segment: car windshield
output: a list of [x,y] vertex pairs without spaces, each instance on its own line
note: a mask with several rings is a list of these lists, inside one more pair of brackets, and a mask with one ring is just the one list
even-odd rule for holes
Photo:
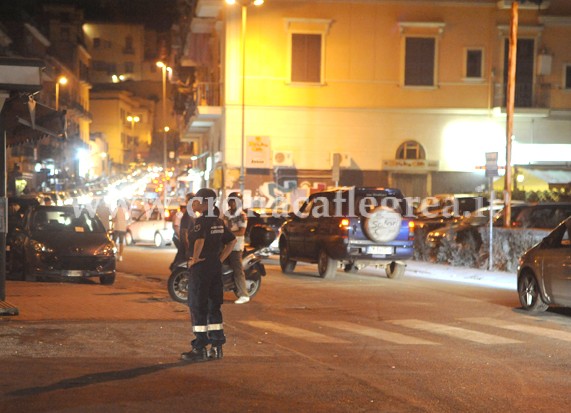
[[407,208],[404,199],[391,196],[384,193],[370,193],[366,194],[357,194],[355,197],[355,213],[362,214],[370,213],[379,206],[385,206],[395,210],[400,213],[405,215]]
[[60,231],[82,233],[90,233],[105,232],[103,225],[98,218],[94,216],[90,216],[86,210],[82,210],[77,214],[74,209],[48,208],[42,208],[35,211],[32,220],[32,230],[37,231]]

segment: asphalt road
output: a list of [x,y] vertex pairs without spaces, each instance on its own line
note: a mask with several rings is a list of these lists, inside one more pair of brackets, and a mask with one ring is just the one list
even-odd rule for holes
[[314,265],[299,265],[294,275],[282,275],[275,259],[267,262],[268,275],[263,280],[261,292],[247,305],[233,305],[234,296],[228,292],[223,308],[227,338],[223,360],[188,365],[178,360],[180,352],[187,350],[191,334],[187,307],[170,301],[166,291],[167,267],[175,250],[158,250],[151,247],[130,247],[119,267],[121,271],[114,286],[102,286],[97,283],[29,283],[9,281],[7,287],[8,300],[19,308],[20,316],[0,318],[0,412],[307,412],[567,412],[571,397],[571,382],[568,378],[571,349],[571,311],[558,309],[536,316],[521,312],[515,291],[417,277],[411,270],[401,280],[388,280],[380,270],[365,269],[356,274],[339,273],[336,280],[319,279]]

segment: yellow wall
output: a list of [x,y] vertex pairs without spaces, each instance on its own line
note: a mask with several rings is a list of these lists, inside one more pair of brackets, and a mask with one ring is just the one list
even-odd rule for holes
[[[499,10],[495,0],[475,2],[411,1],[370,1],[268,1],[261,8],[249,7],[247,21],[245,88],[245,135],[270,136],[272,149],[293,151],[296,167],[303,169],[329,169],[331,152],[351,153],[352,168],[380,170],[383,160],[394,159],[398,146],[408,140],[416,140],[426,149],[427,159],[437,160],[441,171],[474,171],[485,163],[485,152],[501,151],[500,164],[505,157],[505,116],[496,116],[493,111],[495,83],[503,83],[503,67],[504,39],[500,28],[509,25],[511,10]],[[515,140],[532,144],[558,142],[571,136],[571,92],[560,90],[563,61],[571,62],[570,44],[559,40],[571,38],[571,25],[542,24],[536,9],[530,10],[520,9],[521,32],[529,25],[536,34],[538,50],[546,47],[554,56],[553,73],[544,79],[535,78],[535,82],[552,82],[550,108],[564,111],[568,119],[549,117],[544,110],[517,111],[514,123]],[[325,40],[324,85],[292,85],[288,83],[289,41],[286,23],[289,19],[319,19],[331,21]],[[229,166],[240,165],[241,131],[241,100],[240,9],[227,10],[225,25],[225,159]],[[403,44],[406,33],[435,35],[437,39],[437,82],[434,88],[411,88],[402,86],[404,60]],[[482,81],[464,80],[465,48],[482,48],[484,63]],[[404,28],[404,34],[400,31],[399,22],[425,22],[445,23],[441,34],[434,28]],[[571,6],[562,9],[571,23]]]

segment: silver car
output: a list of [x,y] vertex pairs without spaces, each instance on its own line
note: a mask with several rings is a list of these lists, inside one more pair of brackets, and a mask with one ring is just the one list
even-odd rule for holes
[[[174,216],[173,210],[166,210],[156,208],[140,214],[133,221],[128,224],[125,240],[127,245],[131,245],[137,243],[153,243],[156,247],[160,247],[171,244],[174,232],[172,220]],[[161,213],[165,210],[166,214]]]
[[519,261],[517,285],[520,303],[524,309],[534,312],[544,311],[551,305],[571,307],[571,217],[562,222],[547,236],[539,243],[524,253]]

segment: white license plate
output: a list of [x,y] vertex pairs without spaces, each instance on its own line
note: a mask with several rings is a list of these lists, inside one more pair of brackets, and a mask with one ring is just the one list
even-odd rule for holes
[[395,252],[394,251],[393,247],[389,246],[371,246],[367,248],[367,252],[370,254],[375,255],[391,255]]
[[79,270],[71,270],[67,272],[67,276],[72,277],[81,277],[83,274],[83,272]]

